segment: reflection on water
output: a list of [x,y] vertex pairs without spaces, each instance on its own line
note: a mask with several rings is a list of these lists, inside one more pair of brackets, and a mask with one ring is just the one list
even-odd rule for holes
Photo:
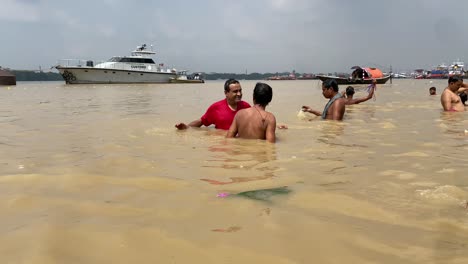
[[[21,83],[10,89],[0,89],[0,247],[1,260],[6,263],[133,263],[157,259],[161,263],[310,263],[311,258],[318,263],[468,263],[468,212],[466,205],[468,198],[467,158],[468,142],[468,113],[443,113],[439,97],[427,97],[429,86],[446,87],[446,80],[394,80],[393,84],[379,86],[376,100],[348,107],[343,122],[325,121],[298,117],[297,107],[306,104],[319,108],[325,105],[319,81],[271,81],[276,96],[269,108],[281,123],[289,125],[288,130],[277,130],[278,143],[272,144],[257,140],[225,139],[225,131],[206,128],[177,131],[173,124],[198,119],[211,103],[223,98],[223,82],[208,82],[202,85],[65,85],[61,83]],[[241,81],[245,96],[251,94],[256,81]],[[357,89],[356,97],[365,96],[363,89]]]
[[262,189],[256,190],[237,193],[236,196],[245,197],[250,199],[262,201],[267,202],[271,202],[271,198],[274,196],[281,195],[286,195],[290,193],[291,191],[286,185],[282,187],[266,189]]
[[245,140],[241,139],[233,140],[229,139],[222,142],[222,145],[217,145],[209,146],[208,150],[212,153],[211,157],[203,167],[219,169],[219,168],[231,170],[230,175],[237,175],[226,180],[210,179],[202,178],[201,180],[214,185],[222,185],[261,180],[268,179],[274,177],[274,172],[280,168],[273,163],[276,159],[276,152],[275,145],[264,141],[252,140]]

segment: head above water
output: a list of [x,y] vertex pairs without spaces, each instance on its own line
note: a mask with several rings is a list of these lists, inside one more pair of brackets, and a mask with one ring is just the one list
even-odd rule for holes
[[264,107],[265,107],[271,102],[273,94],[272,89],[268,84],[258,82],[255,86],[253,93],[253,100],[255,104],[259,104]]
[[430,95],[436,95],[436,87],[430,87],[429,90]]
[[351,96],[354,95],[355,91],[353,87],[352,86],[348,86],[346,89],[346,94],[347,96]]
[[450,76],[448,80],[449,85],[451,83],[456,83],[460,81],[463,82],[463,78],[461,76],[457,75],[452,75],[454,76]]
[[332,79],[328,79],[323,82],[322,87],[328,89],[332,88],[333,90],[333,91],[337,92],[339,91],[338,84],[336,81],[337,80]]
[[231,79],[233,78],[226,80],[225,84],[224,85],[224,89],[225,93],[230,91],[230,85],[233,84],[239,84],[239,81],[235,79]]
[[233,107],[242,100],[242,89],[240,84],[238,80],[233,79],[229,79],[225,82],[224,91],[225,89],[225,94],[228,104],[232,107]]

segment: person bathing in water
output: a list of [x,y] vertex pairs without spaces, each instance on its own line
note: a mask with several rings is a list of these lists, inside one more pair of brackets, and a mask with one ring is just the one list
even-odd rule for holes
[[366,97],[358,98],[353,98],[355,92],[354,87],[350,86],[348,86],[343,94],[344,97],[345,95],[345,99],[346,105],[350,105],[357,104],[370,100],[374,95],[374,94],[376,87],[376,80],[373,80],[372,84],[371,84],[369,93]]
[[336,81],[332,79],[328,79],[322,83],[322,93],[324,97],[330,99],[328,103],[325,106],[323,112],[320,112],[311,108],[308,106],[302,106],[302,111],[311,113],[322,117],[322,119],[335,120],[342,120],[345,112],[346,101],[339,92],[338,85]]
[[468,89],[468,85],[463,83],[463,80],[461,76],[451,76],[448,80],[448,86],[444,90],[441,96],[441,103],[444,111],[453,112],[462,112],[466,110],[459,95],[458,94]]
[[235,116],[226,136],[228,138],[232,138],[236,137],[250,139],[263,139],[273,143],[276,141],[276,137],[275,133],[276,129],[276,118],[272,113],[265,111],[266,106],[271,102],[273,94],[272,89],[270,86],[264,83],[257,83],[253,92],[253,101],[254,105],[250,108],[240,110]]

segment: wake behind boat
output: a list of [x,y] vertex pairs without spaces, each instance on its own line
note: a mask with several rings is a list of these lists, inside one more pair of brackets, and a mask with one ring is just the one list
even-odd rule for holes
[[130,56],[117,57],[113,57],[108,61],[94,65],[94,62],[90,60],[60,60],[58,65],[55,67],[60,73],[67,84],[95,84],[104,83],[108,84],[115,83],[168,83],[177,77],[177,73],[175,69],[166,69],[163,64],[156,64],[151,56],[157,53],[147,49],[145,44],[132,51]]
[[374,68],[362,68],[358,66],[355,66],[351,68],[354,69],[350,77],[346,78],[346,77],[333,76],[321,75],[316,75],[316,77],[322,81],[329,80],[327,79],[332,79],[336,80],[339,85],[371,84],[374,78],[378,84],[384,84],[390,79],[390,75],[385,76],[380,69]]

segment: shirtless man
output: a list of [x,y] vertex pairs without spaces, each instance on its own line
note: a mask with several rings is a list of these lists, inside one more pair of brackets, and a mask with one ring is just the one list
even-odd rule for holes
[[254,105],[250,108],[240,110],[235,116],[230,128],[227,133],[226,138],[232,138],[238,136],[239,138],[254,139],[264,139],[273,144],[276,140],[275,132],[276,128],[276,118],[272,113],[265,111],[266,106],[271,102],[273,94],[272,89],[270,86],[264,83],[257,83],[253,92],[253,101]]
[[371,99],[374,95],[374,92],[376,88],[376,82],[374,79],[369,93],[366,97],[357,98],[353,98],[353,96],[355,92],[353,87],[352,86],[348,86],[343,94],[344,97],[345,95],[346,105],[360,104],[358,103],[364,102]]
[[324,97],[330,99],[326,105],[323,112],[321,112],[314,110],[308,106],[303,106],[301,111],[309,112],[322,117],[322,119],[335,120],[342,120],[345,112],[345,108],[346,102],[345,100],[339,92],[338,85],[336,81],[332,79],[327,79],[329,80],[324,81],[322,85],[322,93]]
[[459,95],[458,94],[460,88],[463,87],[467,87],[467,85],[463,83],[463,79],[459,76],[451,76],[448,80],[448,87],[445,88],[441,96],[441,103],[444,110],[444,111],[455,112],[461,112],[465,110],[464,107],[463,103],[462,103]]

